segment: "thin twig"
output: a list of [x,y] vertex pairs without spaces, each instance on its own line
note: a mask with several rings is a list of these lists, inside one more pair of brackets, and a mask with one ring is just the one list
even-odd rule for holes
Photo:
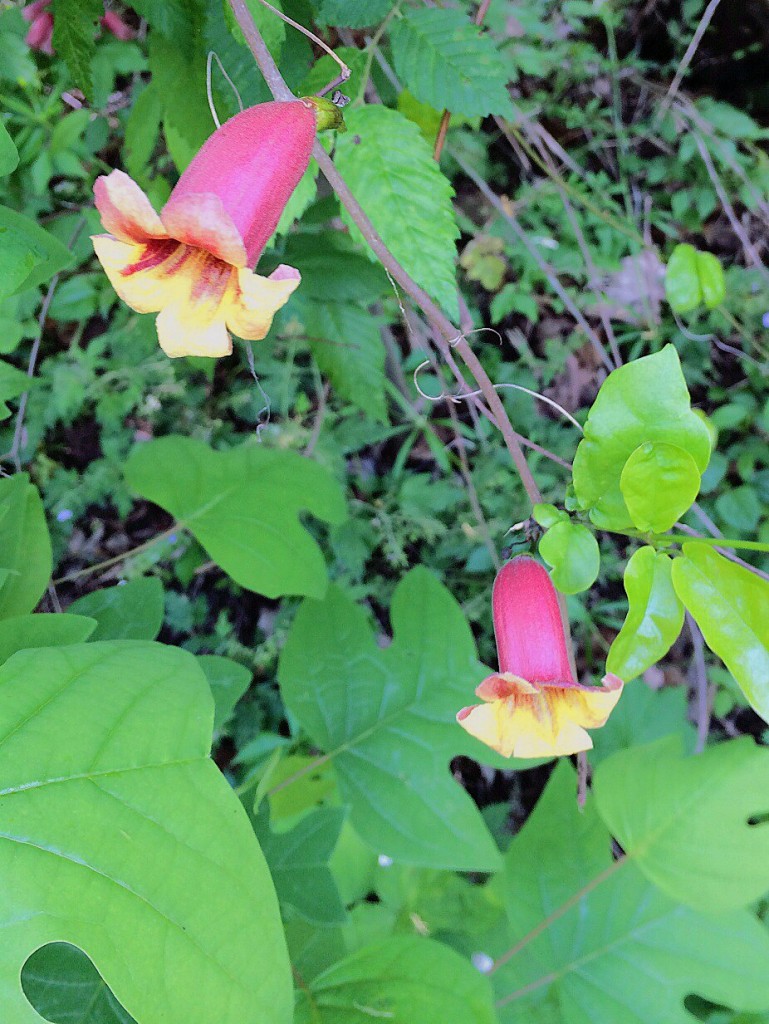
[[711,0],[704,12],[690,43],[680,63],[675,76],[655,116],[655,123],[659,122],[677,94],[683,79],[696,53],[702,39],[713,18],[721,0]]
[[686,621],[693,643],[692,673],[694,681],[696,704],[696,715],[697,737],[695,752],[700,753],[704,750],[708,739],[711,711],[711,689],[708,683],[704,640],[701,630],[690,613],[686,610]]
[[337,80],[325,88],[324,93],[335,85],[347,81],[350,77],[351,71],[347,64],[320,38],[313,32],[294,20],[265,0],[258,1],[276,16],[312,41],[336,62],[340,69],[340,74]]
[[[57,273],[51,281],[43,301],[38,319],[38,329],[30,353],[27,374],[28,378],[34,378],[38,357],[49,309],[60,279],[60,273]],[[12,459],[17,472],[21,470],[20,450],[22,442],[24,420],[30,391],[25,391],[20,398],[11,449],[4,458]],[[71,250],[76,243],[85,223],[85,219],[81,218],[70,239],[67,247]]]

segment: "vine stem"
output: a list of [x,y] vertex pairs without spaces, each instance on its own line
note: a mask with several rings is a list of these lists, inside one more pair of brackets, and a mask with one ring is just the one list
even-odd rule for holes
[[[754,541],[746,541],[721,537],[707,537],[697,536],[693,537],[686,534],[652,534],[649,539],[654,542],[693,543],[693,542],[705,544],[717,548],[722,547],[726,548],[741,549],[769,553],[769,543]],[[639,534],[637,539],[643,539],[645,535]]]
[[[459,354],[482,393],[501,433],[531,504],[541,503],[542,495],[528,466],[519,435],[515,432],[502,402],[489,377],[465,338],[454,326],[439,307],[411,277],[387,247],[322,146],[316,142],[313,155],[327,180],[374,253],[399,286],[422,310],[433,327],[437,343],[443,357],[451,365],[452,350]],[[296,99],[282,76],[258,29],[244,0],[227,0],[269,88],[276,100],[290,101]]]

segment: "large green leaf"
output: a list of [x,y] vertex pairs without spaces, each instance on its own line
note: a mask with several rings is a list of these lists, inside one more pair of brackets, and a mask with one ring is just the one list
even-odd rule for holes
[[679,738],[673,737],[617,753],[598,767],[594,785],[598,809],[609,829],[647,877],[672,897],[701,910],[727,910],[744,906],[769,891],[769,829],[766,824],[750,824],[751,819],[764,818],[769,808],[769,752],[747,738],[719,744],[694,757],[683,757]]
[[242,807],[208,756],[214,708],[205,678],[190,654],[152,643],[117,641],[17,653],[0,670],[0,1000],[4,1018],[15,1024],[39,1022],[22,993],[19,971],[30,953],[47,942],[69,942],[85,951],[124,1008],[142,1023],[289,1024],[291,985],[277,902],[267,868]]
[[65,62],[74,82],[83,92],[88,100],[92,100],[93,87],[92,68],[95,51],[95,37],[97,20],[105,13],[101,0],[52,0],[52,13],[54,18],[53,47]]
[[469,117],[490,115],[513,116],[513,109],[506,87],[510,77],[509,69],[490,36],[483,34],[463,12],[454,9],[420,8],[407,11],[404,17],[398,21],[391,35],[394,64],[399,77],[418,100],[438,110],[447,109],[454,113]]
[[271,832],[263,818],[257,820],[257,831],[281,904],[292,908],[310,922],[328,926],[344,923],[347,915],[329,864],[346,816],[343,808],[320,808],[305,816],[290,831],[282,833]]
[[218,453],[196,439],[168,437],[134,447],[125,469],[128,485],[175,516],[181,527],[189,529],[215,562],[241,586],[273,598],[286,594],[322,596],[327,580],[326,564],[318,546],[298,518],[301,510],[327,522],[340,523],[347,515],[342,490],[324,468],[294,453],[250,444]]
[[[759,1010],[769,1007],[769,938],[764,927],[746,911],[702,914],[674,902],[646,881],[630,859],[613,863],[610,838],[590,799],[582,812],[576,803],[576,777],[567,762],[560,763],[537,806],[506,854],[504,874],[494,881],[505,901],[509,922],[507,932],[490,937],[487,952],[499,958],[510,948],[528,940],[494,975],[501,1024],[695,1024],[695,1019],[683,1002],[692,993],[734,1009]],[[552,914],[554,919],[541,932],[538,927]]]
[[21,650],[40,647],[66,646],[71,644],[80,643],[90,638],[97,626],[95,620],[81,615],[65,614],[36,614],[9,617],[0,621],[0,663],[7,661],[12,655]]
[[115,586],[97,590],[74,601],[68,608],[69,612],[92,617],[98,624],[92,640],[132,639],[137,640],[151,640],[156,638],[163,622],[164,606],[163,585],[158,577],[142,577]]
[[481,743],[467,744],[454,716],[486,673],[477,661],[473,639],[462,612],[449,593],[423,568],[412,570],[396,589],[391,610],[394,640],[386,650],[380,650],[361,610],[334,586],[323,603],[305,601],[298,613],[280,660],[279,678],[285,703],[316,745],[329,755],[338,775],[343,800],[351,805],[351,822],[363,839],[377,851],[403,862],[466,870],[495,870],[499,857],[480,815],[467,793],[450,776],[447,763],[459,752],[486,759]]
[[683,557],[674,560],[672,577],[676,592],[699,626],[708,645],[724,662],[752,706],[765,720],[769,721],[769,584],[755,574],[723,557],[706,544],[691,542],[683,545]]
[[[458,235],[452,205],[453,189],[433,159],[431,150],[417,126],[395,111],[379,105],[351,111],[346,117],[349,132],[338,139],[336,158],[338,168],[385,243],[411,276],[454,317],[459,316],[456,289],[456,239]],[[345,211],[343,215],[353,237],[364,242],[361,232]]]
[[87,956],[76,947],[65,943],[51,943],[37,950],[28,960],[22,973],[22,987],[29,1001],[42,1017],[57,1024],[136,1024],[115,998]]
[[678,637],[683,624],[684,608],[674,589],[671,575],[672,561],[667,554],[657,552],[651,547],[645,546],[636,551],[627,563],[624,575],[624,584],[629,604],[627,617],[609,652],[607,660],[607,670],[628,681],[640,675],[664,656]]
[[0,206],[0,236],[2,240],[0,247],[0,299],[27,288],[35,287],[52,277],[71,262],[71,253],[59,240],[28,218],[4,206]]
[[583,439],[578,446],[573,467],[573,481],[580,507],[589,511],[591,520],[599,527],[614,530],[625,530],[634,526],[620,488],[620,478],[626,462],[637,448],[647,442],[662,442],[678,446],[691,455],[700,473],[704,472],[710,457],[711,441],[707,426],[691,409],[689,395],[675,348],[669,344],[659,352],[633,361],[613,371],[604,382],[589,413]]
[[429,939],[413,937],[394,937],[376,945],[367,947],[337,963],[314,979],[308,987],[300,990],[295,1024],[368,1024],[379,1019],[398,1024],[496,1024],[489,982],[453,950]]
[[33,610],[45,591],[51,576],[52,568],[51,544],[42,504],[37,489],[30,483],[27,474],[20,473],[0,481],[0,619],[25,614]]

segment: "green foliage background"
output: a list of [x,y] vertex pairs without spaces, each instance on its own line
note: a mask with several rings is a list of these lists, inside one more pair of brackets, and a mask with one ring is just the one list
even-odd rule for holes
[[[375,259],[362,231],[311,162],[258,269],[296,265],[304,280],[264,343],[237,346],[231,360],[168,359],[158,350],[153,321],[119,303],[92,255],[94,177],[120,166],[161,206],[215,122],[271,97],[226,0],[140,0],[117,7],[132,36],[120,41],[101,25],[102,3],[52,0],[54,57],[29,49],[21,3],[0,3],[0,869],[0,1018],[13,1024],[288,1024],[364,1024],[378,1018],[401,1024],[768,1023],[766,728],[769,712],[769,397],[766,390],[769,293],[763,241],[769,221],[768,108],[763,74],[769,31],[760,3],[747,2],[737,43],[724,6],[708,27],[704,0],[667,0],[654,15],[636,0],[493,0],[487,8],[469,0],[277,0],[272,6],[317,33],[349,65],[347,131],[322,143],[393,255],[470,342],[499,391],[544,498],[533,509],[497,431],[470,398],[431,347],[433,328]],[[568,603],[580,679],[596,683],[608,669],[629,685],[589,756],[593,777],[582,809],[571,764],[507,762],[459,729],[454,716],[495,664],[490,589],[499,562],[521,550],[539,554]],[[334,62],[257,0],[245,2],[291,90],[318,93],[338,75]],[[444,110],[449,131],[438,160],[433,150]],[[690,66],[683,57],[699,25],[705,26]]]

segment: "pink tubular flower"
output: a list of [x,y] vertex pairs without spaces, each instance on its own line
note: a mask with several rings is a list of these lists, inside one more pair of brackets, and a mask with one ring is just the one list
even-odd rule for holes
[[214,132],[187,167],[159,216],[137,184],[120,170],[96,179],[94,189],[96,204],[108,234],[92,236],[95,251],[117,294],[137,312],[158,312],[157,325],[161,348],[170,356],[196,355],[215,357],[232,353],[231,331],[248,341],[265,338],[274,316],[298,286],[301,277],[296,269],[282,265],[267,279],[250,271],[273,233],[288,200],[308,166],[317,126],[316,109],[309,100],[265,103],[243,111]]
[[475,691],[484,703],[461,709],[456,719],[468,732],[506,757],[530,758],[565,755],[592,748],[593,743],[585,729],[603,726],[620,697],[623,686],[622,680],[611,674],[604,676],[602,687],[584,686],[574,681],[556,593],[547,571],[531,557],[521,555],[503,566],[496,578],[493,591],[493,616],[500,672],[486,678]]
[[[48,9],[52,0],[35,0],[23,9],[22,16],[31,24],[25,40],[28,46],[32,49],[40,51],[52,56],[54,52],[52,42],[54,23],[53,15]],[[107,11],[100,20],[101,25],[123,42],[135,38],[135,31],[128,25],[115,12]]]

